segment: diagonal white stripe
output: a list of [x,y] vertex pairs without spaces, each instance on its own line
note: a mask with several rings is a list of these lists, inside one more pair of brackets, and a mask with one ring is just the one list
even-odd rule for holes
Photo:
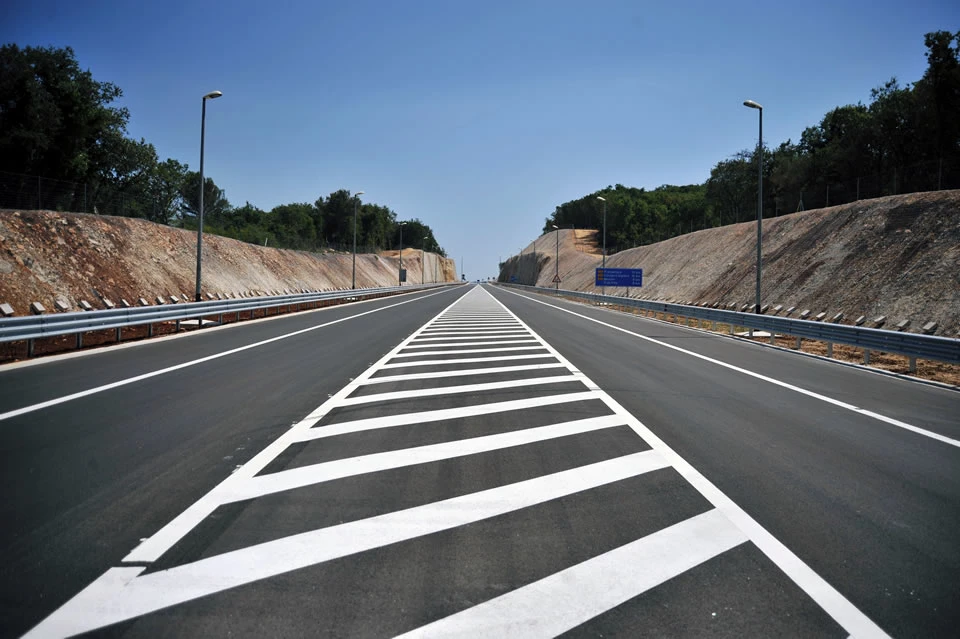
[[516,380],[471,384],[418,390],[396,391],[356,397],[350,397],[341,401],[340,406],[347,406],[412,398],[418,399],[430,396],[470,393],[477,393],[489,390],[511,389],[515,388],[550,384],[555,383],[569,383],[573,382],[582,383],[582,378],[574,375],[563,375]]
[[623,425],[623,418],[613,415],[607,415],[509,432],[373,454],[321,463],[258,476],[237,485],[220,495],[221,503],[235,502],[302,487],[353,476],[455,458],[548,440]]
[[291,536],[214,556],[188,564],[142,576],[135,576],[143,569],[113,568],[24,636],[33,638],[79,634],[239,586],[324,562],[479,521],[663,468],[668,466],[656,452],[645,451],[439,502]]
[[499,639],[538,637],[553,637],[570,630],[598,615],[621,604],[710,559],[747,541],[747,537],[718,510],[713,509],[490,600],[401,635],[405,639],[449,637],[489,637]]

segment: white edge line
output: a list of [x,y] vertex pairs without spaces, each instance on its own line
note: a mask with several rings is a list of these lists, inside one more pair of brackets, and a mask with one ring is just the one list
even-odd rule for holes
[[624,333],[632,336],[742,374],[804,395],[824,402],[930,438],[960,448],[960,441],[866,409],[790,384],[762,374],[758,373],[673,345],[655,339],[558,306],[504,289],[508,292],[533,302],[547,306]]
[[339,323],[413,302],[425,299],[439,294],[450,292],[448,289],[378,308],[303,329],[277,336],[264,340],[200,358],[103,385],[5,412],[0,414],[0,421],[12,418],[127,385],[238,353],[278,341],[303,334]]

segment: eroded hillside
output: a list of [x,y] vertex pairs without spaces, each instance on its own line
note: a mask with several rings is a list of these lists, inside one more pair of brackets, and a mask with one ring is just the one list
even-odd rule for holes
[[[155,297],[186,294],[192,298],[195,287],[196,233],[131,218],[36,211],[0,211],[0,303],[10,303],[19,316],[27,313],[30,302],[39,302],[52,311],[57,298],[65,301],[76,311],[79,300],[88,300],[94,307],[103,308],[103,298],[119,303],[120,298],[134,303],[140,296],[152,301]],[[352,256],[348,254],[319,254],[261,247],[218,236],[203,235],[203,293],[238,294],[290,290],[327,290],[351,287]],[[407,282],[453,281],[456,277],[453,260],[426,252],[424,270],[420,250],[405,249],[402,261],[408,272]],[[398,277],[397,251],[389,255],[357,255],[357,288],[395,285]]]
[[[863,314],[869,317],[888,316],[890,324],[908,318],[913,329],[929,321],[938,322],[937,334],[955,337],[960,333],[960,190],[887,197],[763,220],[763,242],[762,303],[844,314],[847,322]],[[607,267],[644,268],[644,288],[630,290],[630,296],[658,300],[677,300],[692,303],[754,303],[756,230],[754,221],[686,234],[663,242],[623,251],[607,258]],[[557,264],[554,233],[544,235],[506,263],[499,279],[508,282],[514,275],[520,283],[552,287]],[[559,273],[563,289],[594,290],[594,269],[600,264],[600,256],[583,249],[570,230],[560,230]],[[609,294],[625,295],[625,289],[606,289]]]

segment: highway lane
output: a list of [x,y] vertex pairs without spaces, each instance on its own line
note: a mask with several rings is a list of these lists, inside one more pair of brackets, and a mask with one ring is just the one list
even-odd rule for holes
[[[195,635],[465,636],[482,632],[507,636],[604,635],[826,636],[951,635],[956,554],[949,533],[957,524],[957,448],[502,290],[470,287],[293,337],[199,365],[170,374],[178,402],[155,390],[161,377],[1,422],[5,442],[17,442],[24,460],[5,479],[41,474],[37,491],[13,495],[40,522],[26,527],[4,559],[4,627],[21,633],[44,618],[35,636],[61,636],[85,630],[124,636]],[[876,391],[873,383],[903,382],[735,342],[574,305],[565,308],[774,375],[778,366],[793,380],[834,376],[834,391],[855,397],[861,384],[880,411],[882,395],[928,407],[924,427],[951,432],[952,421],[938,410],[956,408],[956,395],[916,385]]]
[[0,569],[0,616],[5,635],[22,633],[120,559],[134,546],[233,471],[429,318],[465,292],[461,288],[399,296],[244,323],[65,358],[53,358],[26,366],[0,367],[0,414],[54,398],[271,340],[276,341],[83,398],[0,421],[5,497],[0,506],[2,562]]
[[957,576],[960,565],[960,448],[725,368],[585,319],[590,318],[690,351],[952,437],[960,435],[960,393],[729,339],[541,296],[518,295],[500,289],[492,293],[671,446],[893,636],[950,636],[960,624],[960,581]]

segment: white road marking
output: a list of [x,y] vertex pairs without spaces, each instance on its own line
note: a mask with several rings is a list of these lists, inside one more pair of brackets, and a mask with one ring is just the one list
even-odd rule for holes
[[431,337],[448,336],[458,336],[463,337],[475,335],[483,335],[487,336],[502,335],[513,335],[519,333],[526,334],[525,330],[521,328],[515,329],[502,329],[489,331],[472,329],[454,330],[447,329],[441,330],[425,330],[422,335]]
[[531,337],[526,339],[490,341],[458,342],[450,342],[427,344],[412,344],[407,347],[408,349],[417,348],[425,349],[434,348],[447,348],[454,347],[458,348],[468,346],[512,345],[519,344],[528,344],[531,342],[537,342],[537,340]]
[[[848,600],[720,490],[607,393],[602,393],[602,401],[617,414],[621,415],[629,426],[654,449],[670,461],[672,466],[711,503],[722,512],[772,561],[793,581],[851,635],[859,637],[887,637],[886,633]],[[552,346],[543,341],[544,346],[560,361],[566,363],[573,369],[572,364]],[[566,310],[543,302],[538,302],[562,310]],[[681,349],[664,344],[671,348]]]
[[[867,636],[885,636],[878,627],[621,406],[531,330],[531,336],[571,373],[561,379],[582,382],[589,391],[354,421],[315,427],[331,410],[349,404],[351,394],[406,349],[425,330],[424,326],[405,340],[154,535],[140,543],[124,560],[130,562],[152,562],[159,558],[226,499],[236,498],[251,486],[290,485],[347,472],[352,463],[375,469],[404,461],[415,464],[414,457],[457,453],[473,446],[490,446],[531,436],[523,430],[476,438],[471,442],[452,442],[361,457],[268,475],[258,474],[293,443],[378,428],[436,422],[463,417],[589,400],[601,400],[614,415],[599,422],[629,426],[654,449],[455,498],[279,539],[142,576],[140,568],[113,568],[32,630],[39,637],[91,630],[223,590],[340,557],[478,521],[661,468],[672,467],[718,509],[737,532],[737,539],[748,539],[850,633]],[[449,306],[441,316],[464,300],[473,303],[475,295],[484,294],[525,327],[529,328],[484,289],[475,289]],[[698,550],[671,540],[680,553],[694,556],[680,561],[695,561]],[[518,619],[523,615],[513,605],[505,606],[507,618]],[[595,592],[587,597],[599,608],[599,596]],[[629,588],[639,588],[637,581],[628,581]]]
[[78,399],[124,386],[169,373],[218,359],[241,352],[307,333],[339,323],[438,295],[450,291],[439,291],[416,298],[407,300],[310,327],[225,351],[121,380],[74,393],[6,412],[0,414],[0,421],[30,413]]
[[490,435],[378,453],[315,464],[257,476],[236,486],[230,491],[223,491],[219,496],[222,504],[256,498],[266,495],[358,475],[435,462],[492,451],[624,425],[622,419],[615,415],[607,415]]
[[404,353],[394,355],[394,358],[399,358],[425,356],[445,355],[452,354],[463,354],[486,353],[531,350],[543,350],[543,347],[539,345],[527,346],[500,348],[473,349],[444,351],[439,353],[426,351],[422,352]]
[[595,391],[584,391],[573,393],[473,405],[461,407],[395,415],[376,417],[333,424],[312,428],[298,434],[295,441],[307,441],[369,430],[435,422],[529,409],[599,399],[601,395]]
[[498,639],[557,636],[747,541],[747,537],[718,510],[713,509],[512,591],[401,635],[405,639],[448,637],[488,637]]
[[415,344],[426,342],[454,342],[476,340],[494,341],[517,337],[528,334],[522,329],[503,334],[495,334],[488,332],[482,332],[467,334],[449,334],[442,336],[419,337],[414,343]]
[[86,632],[249,583],[346,556],[465,525],[668,467],[656,452],[645,451],[421,506],[290,536],[202,559],[195,562],[141,576],[142,568],[112,568],[85,590],[62,606],[24,637],[58,637]]
[[516,388],[559,383],[578,383],[582,381],[580,377],[573,375],[568,374],[556,376],[540,377],[524,379],[482,383],[425,389],[397,391],[347,398],[340,402],[340,406],[346,406],[395,400],[454,394],[473,393],[478,393],[489,390],[512,389]]
[[[504,361],[552,358],[552,355],[546,353],[544,354],[534,354],[512,355],[493,357],[482,357],[451,359],[447,360],[440,359],[436,360],[422,360],[383,365],[380,369],[386,369],[405,368],[423,366],[432,366],[452,364],[478,363]],[[418,353],[418,355],[424,355],[427,353]]]
[[777,379],[758,373],[655,339],[552,304],[503,289],[512,294],[584,319],[663,347],[777,386],[799,393],[806,396],[874,419],[899,428],[913,432],[956,447],[960,447],[960,441],[920,427],[838,400]]
[[425,379],[450,378],[490,374],[540,370],[566,367],[561,362],[549,363],[467,369],[455,369],[437,372],[417,373],[370,378],[363,383],[366,385],[389,383]]

